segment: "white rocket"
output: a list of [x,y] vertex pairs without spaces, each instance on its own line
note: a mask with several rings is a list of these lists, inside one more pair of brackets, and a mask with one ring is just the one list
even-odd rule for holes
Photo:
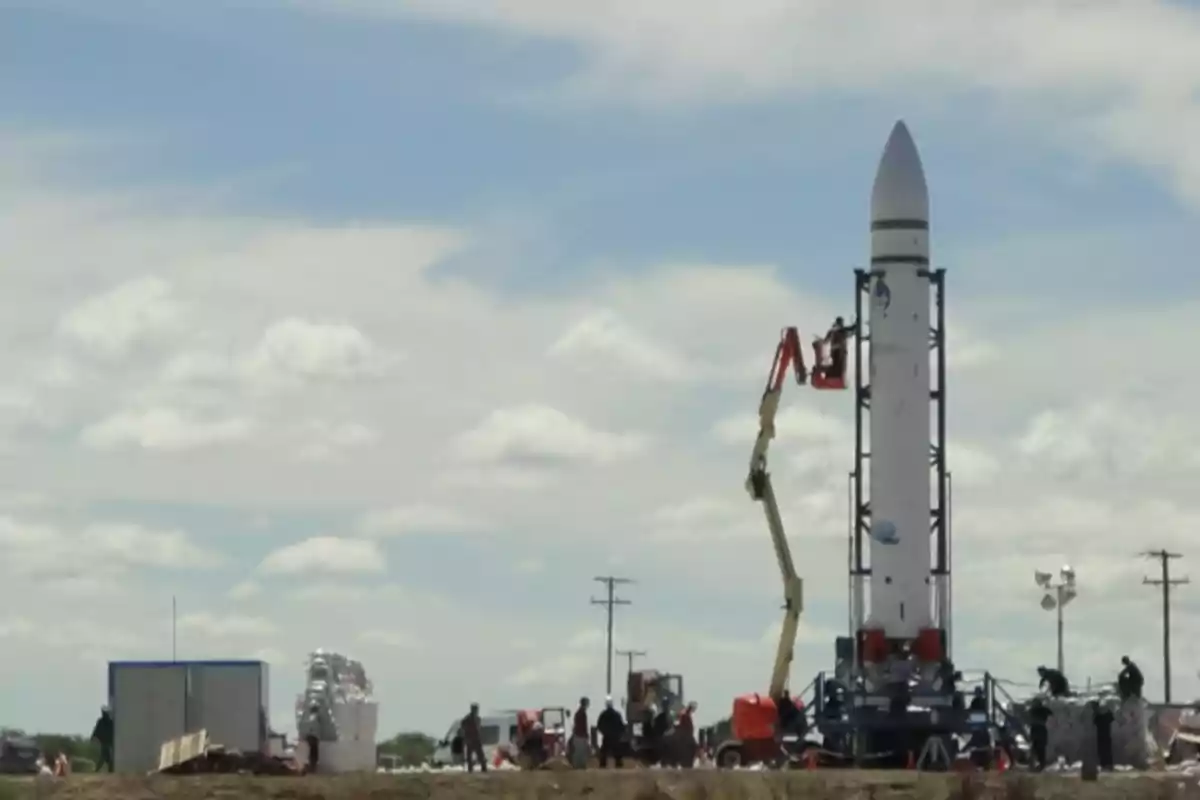
[[930,531],[932,477],[930,467],[930,364],[929,197],[921,161],[907,126],[901,120],[892,130],[878,167],[871,196],[871,274],[869,307],[870,443],[869,474],[871,518],[870,539],[870,603],[865,629],[882,631],[888,639],[915,639],[922,630],[932,628],[931,536]]

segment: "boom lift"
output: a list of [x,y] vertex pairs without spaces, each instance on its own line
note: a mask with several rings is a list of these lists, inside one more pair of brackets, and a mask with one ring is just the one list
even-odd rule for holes
[[[759,409],[760,429],[751,453],[746,488],[754,500],[762,503],[784,587],[785,614],[767,695],[751,694],[735,698],[732,719],[732,737],[719,745],[715,754],[717,765],[726,767],[773,760],[780,754],[776,731],[781,715],[779,711],[781,702],[795,703],[786,693],[802,606],[802,580],[796,572],[767,465],[767,455],[770,443],[776,434],[775,421],[789,369],[794,373],[797,384],[805,385],[810,377],[805,366],[797,327],[783,329]],[[823,342],[819,340],[813,344],[816,367],[812,375],[813,387],[819,389],[844,388],[844,376],[828,375],[822,367]],[[797,707],[794,715],[803,715],[803,708]]]

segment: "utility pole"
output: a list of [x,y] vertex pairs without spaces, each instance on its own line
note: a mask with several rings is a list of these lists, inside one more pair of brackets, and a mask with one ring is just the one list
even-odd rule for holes
[[591,598],[591,604],[606,606],[607,610],[607,629],[606,650],[607,654],[606,667],[606,694],[611,695],[612,691],[613,641],[613,630],[614,610],[617,605],[631,605],[630,601],[615,597],[615,587],[619,584],[631,584],[635,582],[630,579],[612,576],[594,577],[594,581],[605,584],[607,589],[607,597],[603,599]]
[[1171,667],[1170,644],[1170,587],[1191,583],[1188,577],[1174,579],[1170,578],[1170,560],[1182,558],[1181,554],[1169,552],[1164,549],[1155,551],[1144,551],[1142,556],[1160,561],[1161,575],[1160,579],[1143,578],[1143,585],[1161,586],[1162,593],[1163,663],[1164,703],[1171,703]]
[[617,656],[626,657],[628,662],[627,674],[633,674],[633,662],[636,657],[643,657],[647,655],[647,651],[633,650],[619,650],[620,649],[614,651]]

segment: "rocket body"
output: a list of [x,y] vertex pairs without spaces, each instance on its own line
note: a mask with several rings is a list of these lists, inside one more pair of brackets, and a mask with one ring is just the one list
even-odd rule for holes
[[931,470],[930,353],[929,208],[928,193],[920,158],[907,127],[899,121],[889,137],[876,177],[871,199],[871,273],[869,307],[870,460],[869,477],[871,519],[869,554],[871,571],[867,629],[882,629],[888,638],[914,639],[921,629],[931,627],[932,605],[931,554]]

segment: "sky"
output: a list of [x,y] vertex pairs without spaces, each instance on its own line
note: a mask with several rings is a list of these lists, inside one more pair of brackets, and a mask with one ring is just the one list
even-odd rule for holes
[[[362,659],[381,702],[381,735],[408,728],[440,734],[473,700],[493,709],[563,705],[605,695],[603,575],[631,578],[616,614],[616,646],[648,652],[635,665],[681,673],[706,722],[727,715],[733,695],[766,689],[781,616],[781,586],[762,512],[742,490],[759,397],[781,326],[796,325],[807,339],[853,308],[853,268],[866,262],[870,181],[891,125],[905,118],[921,151],[931,192],[933,261],[947,270],[950,468],[954,476],[954,660],[1025,685],[1055,656],[1055,614],[1042,611],[1032,573],[1074,566],[1080,595],[1066,610],[1065,667],[1076,682],[1112,680],[1125,653],[1143,665],[1150,697],[1162,696],[1160,598],[1141,550],[1171,548],[1187,575],[1200,522],[1199,378],[1184,355],[1200,333],[1200,276],[1193,242],[1200,188],[1200,6],[1161,0],[911,0],[903,5],[847,0],[745,0],[703,13],[682,0],[180,0],[0,0],[0,373],[0,571],[7,601],[0,615],[0,722],[32,730],[87,731],[106,696],[106,661],[171,658],[173,596],[179,659],[262,658],[271,664],[271,720],[288,731],[308,652],[324,646]],[[806,600],[792,680],[796,688],[833,663],[834,638],[847,632],[846,487],[853,456],[852,395],[792,389],[784,400],[772,465]],[[1200,585],[1174,595],[1174,696],[1200,697]]]

